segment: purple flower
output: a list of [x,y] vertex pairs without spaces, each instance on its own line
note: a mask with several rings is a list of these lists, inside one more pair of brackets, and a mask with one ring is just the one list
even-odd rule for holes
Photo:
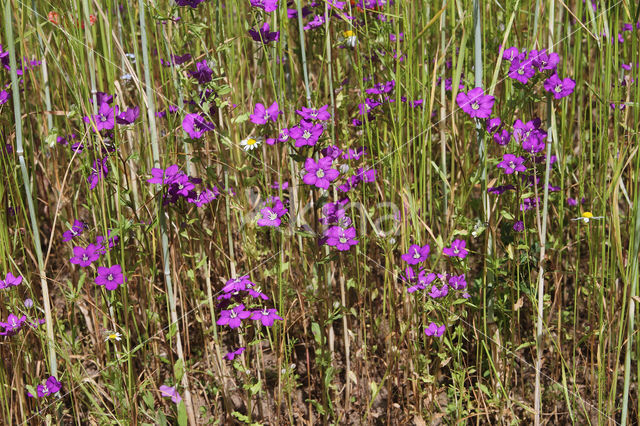
[[544,82],[544,87],[547,92],[552,93],[555,99],[560,99],[564,97],[568,96],[573,93],[575,86],[575,81],[568,77],[562,80],[556,74],[555,73]]
[[243,276],[228,280],[222,290],[225,293],[230,293],[238,291],[244,291],[248,287],[254,286],[250,280],[248,274]]
[[64,232],[63,235],[63,242],[67,242],[72,240],[75,237],[81,235],[86,227],[86,226],[82,221],[76,220],[75,220],[73,225],[71,229]]
[[9,99],[10,95],[10,93],[4,90],[3,90],[1,91],[0,92],[0,105],[2,105],[6,103]]
[[395,84],[395,80],[391,80],[384,83],[379,83],[375,84],[372,88],[366,89],[366,93],[369,94],[383,94],[391,92],[394,88],[396,83]]
[[327,236],[326,243],[327,245],[336,247],[340,251],[344,251],[349,250],[352,245],[356,245],[359,241],[355,240],[356,235],[356,231],[354,227],[352,227],[345,229],[339,226],[333,226],[327,230],[326,235]]
[[20,285],[24,277],[20,276],[16,277],[10,272],[8,272],[4,280],[0,280],[0,289],[8,288],[8,287],[12,286],[16,286]]
[[278,0],[250,0],[250,2],[251,6],[256,7],[262,9],[266,12],[272,12],[276,10],[278,5]]
[[[37,397],[42,398],[40,397],[45,397],[58,392],[62,386],[60,382],[53,376],[50,376],[47,380],[44,385],[38,385],[36,391],[37,389]],[[35,396],[28,392],[27,395],[30,397],[34,398]]]
[[276,123],[277,118],[280,113],[279,108],[277,102],[273,102],[267,109],[262,103],[256,103],[253,114],[250,115],[250,121],[256,124],[262,125],[267,123],[270,120]]
[[206,0],[175,0],[177,6],[189,6],[193,8],[195,8],[201,3],[205,1]]
[[248,32],[251,37],[254,41],[261,42],[265,45],[273,41],[278,41],[279,37],[279,31],[270,32],[270,27],[268,23],[269,22],[265,22],[260,29],[256,30],[253,28],[249,29]]
[[460,274],[462,275],[453,275],[448,279],[449,286],[456,290],[464,290],[467,286],[466,277],[465,279],[465,274]]
[[308,30],[319,27],[323,25],[325,21],[323,17],[319,15],[316,15],[313,19],[306,24],[303,28],[305,31]]
[[357,160],[366,155],[366,148],[364,147],[359,147],[355,149],[349,148],[342,156],[343,159],[352,160]]
[[447,283],[446,282],[446,273],[445,275],[441,274],[438,274],[438,278],[440,278],[444,284],[439,290],[436,284],[432,285],[430,292],[428,294],[430,297],[435,299],[447,296],[449,287]]
[[231,329],[236,328],[240,326],[243,319],[249,318],[252,314],[252,312],[244,310],[244,304],[240,304],[229,310],[222,310],[220,317],[215,324],[222,325],[228,324]]
[[516,47],[511,47],[503,51],[502,58],[508,61],[512,61],[517,58],[520,54],[520,50]]
[[435,322],[431,322],[428,327],[424,329],[425,334],[428,336],[441,337],[445,330],[445,325],[438,326]]
[[176,404],[180,403],[182,399],[175,387],[171,387],[166,385],[160,385],[159,389],[163,397],[170,397],[172,401]]
[[503,146],[507,145],[510,141],[512,135],[511,134],[508,130],[504,129],[500,131],[496,132],[493,136],[494,141],[499,145]]
[[312,123],[311,121],[301,120],[298,126],[292,127],[289,131],[289,137],[295,140],[295,146],[298,147],[315,145],[324,130],[322,125],[318,123]]
[[297,114],[299,114],[304,120],[313,121],[317,120],[318,121],[326,121],[330,119],[332,115],[328,111],[328,105],[324,105],[318,109],[313,109],[304,107],[300,110],[296,110]]
[[488,119],[486,127],[488,133],[493,133],[498,130],[502,123],[501,119],[498,117]]
[[18,333],[24,324],[26,320],[26,316],[18,317],[13,314],[9,314],[7,318],[6,322],[0,322],[0,327],[5,329],[2,331],[0,331],[0,335],[8,336],[12,336]]
[[253,311],[251,314],[251,319],[260,321],[263,325],[269,327],[273,325],[275,320],[283,320],[283,318],[279,316],[276,309],[268,309],[266,308],[261,311]]
[[234,351],[231,351],[227,353],[224,357],[229,360],[234,360],[234,359],[245,351],[245,347],[240,347]]
[[508,190],[515,190],[515,186],[513,185],[499,185],[501,186],[491,187],[487,189],[487,192],[491,194],[500,195]]
[[518,58],[512,61],[509,71],[508,76],[522,83],[523,84],[527,84],[530,79],[535,75],[535,70],[532,65],[532,61],[528,59],[521,61]]
[[175,177],[170,186],[169,191],[169,195],[179,195],[184,197],[188,197],[190,195],[190,191],[194,189],[195,186],[190,177],[184,174],[180,174]]
[[523,163],[524,163],[525,159],[521,157],[518,157],[512,154],[503,154],[503,161],[497,164],[497,166],[504,169],[504,174],[512,174],[515,172],[523,172],[527,170]]
[[516,221],[513,226],[513,230],[516,232],[522,232],[524,229],[524,225],[523,221]]
[[257,286],[255,287],[250,287],[246,290],[248,294],[252,297],[256,299],[269,300],[269,297],[265,294],[261,292],[261,288]]
[[336,179],[339,175],[338,170],[331,168],[333,160],[331,157],[323,157],[316,162],[313,158],[307,158],[304,166],[307,173],[303,178],[303,182],[308,185],[312,185],[325,190],[329,188],[330,182]]
[[177,165],[173,165],[169,166],[166,170],[157,168],[153,168],[151,172],[152,178],[147,180],[148,183],[159,184],[168,184],[172,183],[174,179],[182,173]]
[[411,265],[415,265],[424,261],[428,258],[430,251],[430,246],[427,244],[421,247],[421,246],[414,244],[410,246],[410,247],[407,253],[403,254],[401,257],[404,261]]
[[281,223],[281,218],[288,210],[283,206],[282,202],[278,201],[273,207],[265,207],[260,210],[261,216],[256,223],[260,226],[265,226],[278,227]]
[[116,122],[119,124],[131,124],[139,117],[140,111],[138,106],[132,108],[128,108],[126,111],[122,112],[116,116]]
[[126,279],[123,275],[121,265],[117,264],[108,268],[106,267],[98,267],[97,270],[98,275],[95,280],[96,285],[106,286],[104,287],[110,291],[117,289],[119,285],[122,285]]
[[578,202],[577,203],[577,199],[569,197],[567,200],[567,204],[570,206],[577,206]]
[[534,61],[534,65],[541,71],[546,70],[555,70],[560,61],[560,57],[557,53],[553,52],[548,54],[545,48],[544,50],[540,51]]
[[191,195],[187,198],[187,202],[195,204],[197,207],[201,207],[206,204],[216,199],[219,194],[218,190],[214,185],[213,189],[207,188],[193,197]]
[[189,135],[191,139],[199,139],[203,135],[205,131],[214,130],[214,126],[211,122],[206,122],[203,117],[196,113],[192,113],[190,114],[186,114],[182,122],[182,126],[184,131]]
[[70,262],[78,265],[82,267],[88,267],[93,262],[99,259],[100,255],[100,247],[93,244],[89,244],[86,249],[80,246],[73,247],[73,252],[74,256],[70,258]]
[[456,99],[458,106],[472,118],[488,118],[491,114],[492,108],[495,101],[494,97],[490,95],[484,95],[484,92],[482,88],[478,87],[470,90],[467,94],[462,92],[457,95]]
[[115,109],[111,108],[107,102],[101,103],[98,112],[98,114],[91,117],[84,117],[84,121],[88,124],[95,124],[95,130],[99,132],[103,130],[110,130],[114,128],[115,124],[115,115],[118,114],[116,105]]
[[206,59],[204,59],[200,62],[196,62],[196,71],[190,72],[190,75],[196,79],[201,84],[206,84],[212,80],[213,71],[208,67]]
[[108,163],[108,157],[103,157],[105,158],[94,160],[92,170],[90,174],[87,178],[89,185],[90,190],[93,190],[104,177],[109,173]]
[[455,239],[452,243],[451,247],[447,247],[443,248],[443,254],[452,257],[458,257],[463,259],[467,256],[468,252],[466,248],[466,240]]
[[522,204],[520,204],[520,211],[526,211],[535,208],[538,204],[540,200],[539,196],[535,198],[533,197],[529,197],[531,198],[526,198],[524,199]]

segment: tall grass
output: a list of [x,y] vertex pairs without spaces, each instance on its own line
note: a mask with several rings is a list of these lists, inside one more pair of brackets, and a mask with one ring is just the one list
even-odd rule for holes
[[[0,107],[0,169],[0,280],[9,272],[24,277],[21,285],[0,289],[0,321],[26,314],[26,322],[15,335],[0,337],[0,423],[287,424],[503,424],[633,424],[640,421],[637,315],[640,233],[638,133],[640,114],[638,5],[628,0],[609,2],[485,2],[473,0],[433,2],[346,2],[342,11],[326,0],[313,5],[297,0],[268,13],[248,2],[205,1],[194,8],[162,2],[4,0],[0,82],[10,96]],[[497,145],[484,119],[471,119],[455,99],[475,86],[496,97],[491,116],[501,116],[503,130],[539,117],[546,136],[544,150],[527,160],[529,181],[498,167],[505,153],[523,152],[513,137],[507,146]],[[574,93],[558,100],[541,87],[548,74],[525,86],[507,75],[511,64],[501,53],[511,46],[559,53],[558,75],[576,80]],[[431,287],[408,294],[403,256],[413,244],[431,246],[425,272],[465,274],[469,299],[453,289],[442,299],[429,296]],[[276,310],[281,319],[269,326],[247,317],[237,329],[218,321],[230,307],[225,301],[227,280],[246,275],[268,299],[244,303]],[[375,178],[348,191],[349,203],[340,206],[355,228],[358,243],[343,252],[321,242],[327,205],[346,196],[338,186],[358,170],[376,170]],[[244,151],[241,140],[272,137],[300,123],[299,109],[325,106],[331,115],[316,146],[296,147],[291,140]],[[196,190],[215,189],[216,198],[200,206],[185,201],[169,204],[167,186],[148,183],[154,169],[174,165],[195,179]],[[326,189],[305,184],[306,158],[321,160],[326,146],[367,150],[360,160],[334,159],[342,176]],[[100,113],[100,91],[115,96],[111,106],[140,107],[140,118],[102,132],[87,118]],[[119,239],[87,268],[70,263],[74,247],[96,243],[98,236]],[[277,196],[289,210],[278,227],[258,226],[261,210]],[[95,284],[99,267],[121,265],[126,281],[114,291]],[[255,105],[277,101],[281,114],[264,126],[252,123]],[[195,112],[213,127],[199,138],[190,137],[182,119]],[[267,23],[280,34],[276,42],[254,41],[247,31]],[[442,253],[455,239],[465,240],[470,253],[463,260]],[[29,398],[52,375],[63,387],[53,395]],[[61,240],[78,218],[88,227],[69,243]],[[203,60],[212,71],[210,81],[198,81],[193,74]],[[109,173],[90,187],[99,160],[106,158]],[[424,334],[431,323],[446,326],[441,338]],[[395,82],[386,94],[371,93],[377,83]],[[487,189],[513,183],[513,190],[497,196]],[[173,401],[160,386],[174,387],[183,400]],[[585,211],[603,219],[582,220]],[[539,198],[526,212],[520,205]],[[245,347],[232,361],[227,353]],[[192,55],[178,66],[175,56]]]

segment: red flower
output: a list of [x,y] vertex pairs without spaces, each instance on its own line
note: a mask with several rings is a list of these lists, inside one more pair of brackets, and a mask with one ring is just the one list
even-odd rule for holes
[[48,20],[55,25],[58,25],[59,23],[59,15],[58,13],[54,11],[50,11],[48,14]]

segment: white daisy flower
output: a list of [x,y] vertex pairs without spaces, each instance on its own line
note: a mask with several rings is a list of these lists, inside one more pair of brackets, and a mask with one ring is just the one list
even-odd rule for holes
[[571,219],[574,221],[582,220],[586,225],[591,220],[597,220],[604,219],[604,217],[602,216],[595,216],[590,212],[583,212],[581,216],[576,218]]
[[105,331],[104,333],[106,337],[105,340],[106,341],[120,341],[122,340],[122,336],[121,333],[117,332],[109,331]]
[[349,30],[343,32],[343,36],[344,40],[343,41],[345,45],[354,48],[357,42],[357,37],[354,32],[355,31]]
[[260,138],[248,137],[246,138],[240,142],[241,145],[245,151],[249,151],[254,149],[258,147],[262,141],[262,139]]

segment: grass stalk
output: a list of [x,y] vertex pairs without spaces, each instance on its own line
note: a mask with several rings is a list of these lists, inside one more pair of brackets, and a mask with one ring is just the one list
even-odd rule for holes
[[46,272],[44,265],[43,255],[35,204],[31,190],[31,182],[24,155],[20,91],[17,73],[17,65],[12,23],[12,7],[11,0],[4,0],[4,25],[6,39],[8,44],[11,70],[11,84],[16,135],[16,152],[18,156],[26,198],[28,206],[31,225],[31,232],[35,249],[45,314],[49,370],[51,375],[57,376],[57,363],[50,298]]
[[[167,291],[167,298],[169,302],[171,324],[177,327],[176,338],[176,347],[178,358],[185,370],[182,376],[182,383],[186,408],[190,424],[195,425],[197,424],[190,393],[188,375],[183,352],[178,316],[171,275],[169,247],[165,212],[162,203],[162,197],[158,197],[157,208],[159,218],[162,250],[163,270]],[[144,0],[138,0],[141,34],[142,50],[146,91],[146,102],[151,139],[153,162],[155,167],[160,167],[160,154],[158,144],[158,137],[155,116],[154,86],[151,81],[151,69],[149,59],[146,29],[146,11]]]

